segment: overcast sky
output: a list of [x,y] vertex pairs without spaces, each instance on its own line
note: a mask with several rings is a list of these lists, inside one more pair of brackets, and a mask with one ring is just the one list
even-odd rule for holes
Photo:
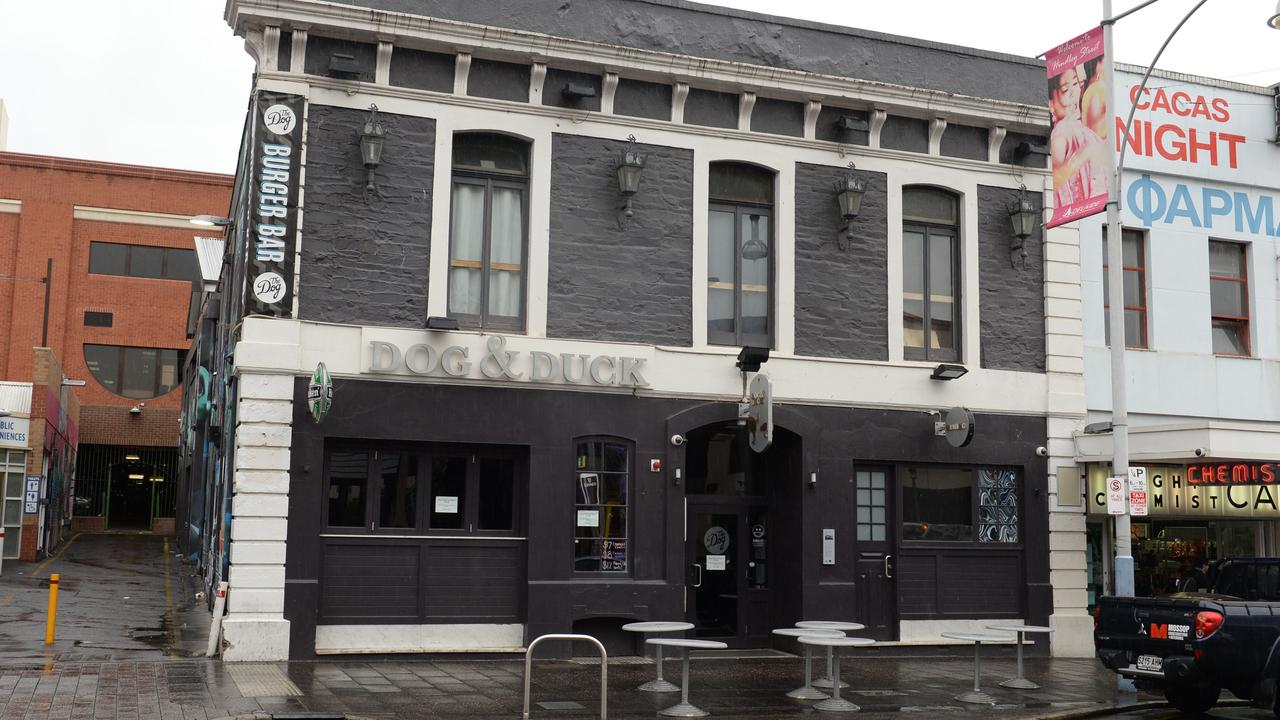
[[[224,0],[5,0],[0,32],[0,95],[9,116],[8,151],[227,173],[232,173],[254,65],[222,18]],[[1097,24],[1102,12],[1101,0],[896,0],[884,3],[814,0],[718,0],[712,4],[808,19],[1033,57]],[[1210,0],[1174,39],[1160,66],[1166,69],[1259,85],[1280,83],[1280,33],[1265,26],[1265,19],[1276,12],[1276,0]],[[1194,0],[1164,0],[1116,24],[1118,60],[1144,66]],[[1116,0],[1117,12],[1137,4],[1135,0]]]

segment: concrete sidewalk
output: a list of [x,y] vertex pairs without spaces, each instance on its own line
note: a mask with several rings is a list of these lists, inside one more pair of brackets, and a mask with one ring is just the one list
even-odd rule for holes
[[[521,717],[523,664],[519,660],[401,661],[231,664],[202,660],[173,660],[153,662],[64,662],[0,665],[0,720],[195,720],[260,713],[327,713],[376,718],[468,718],[472,720],[508,720]],[[1036,718],[1068,711],[1100,710],[1134,698],[1117,697],[1114,678],[1089,660],[1029,660],[1027,675],[1044,686],[1040,691],[1007,690],[995,684],[1014,670],[1011,658],[984,661],[984,688],[998,700],[994,706],[965,705],[953,699],[972,683],[971,657],[856,657],[846,661],[844,674],[852,684],[844,695],[864,708],[858,717],[887,718],[909,713],[917,717]],[[767,720],[817,715],[810,702],[790,700],[784,694],[802,683],[798,657],[742,659],[700,659],[693,661],[691,702],[719,717]],[[535,662],[532,695],[533,718],[585,718],[599,715],[599,663],[543,660]],[[622,658],[609,667],[609,717],[624,720],[656,717],[656,711],[678,702],[678,694],[640,693],[634,688],[653,677],[653,664]],[[669,675],[678,679],[678,664],[670,666]]]
[[[195,720],[260,713],[314,712],[392,719],[468,718],[474,720],[520,718],[522,705],[523,658],[489,660],[460,656],[227,665],[202,658],[210,617],[195,597],[194,567],[182,563],[162,537],[132,535],[79,535],[42,564],[6,562],[0,581],[0,720]],[[1030,691],[1003,689],[997,683],[1015,673],[1012,647],[983,647],[983,687],[998,701],[992,706],[964,705],[953,698],[972,685],[972,651],[967,648],[941,648],[909,651],[891,647],[858,649],[843,664],[842,676],[852,685],[844,695],[863,708],[862,717],[914,716],[1031,718],[1072,710],[1101,709],[1128,700],[1117,695],[1115,678],[1094,660],[1028,659],[1026,674],[1044,688]],[[717,656],[693,660],[690,701],[718,717],[774,719],[817,715],[811,703],[788,699],[784,694],[803,683],[801,659],[780,653],[754,653],[755,657]],[[532,718],[587,718],[599,714],[599,666],[597,661],[538,660],[534,664]],[[655,695],[634,689],[654,676],[654,664],[646,658],[612,658],[609,667],[609,716],[616,719],[649,718],[679,700],[679,693]],[[57,643],[43,646],[48,575],[62,574]],[[666,677],[679,681],[679,661],[668,661]]]

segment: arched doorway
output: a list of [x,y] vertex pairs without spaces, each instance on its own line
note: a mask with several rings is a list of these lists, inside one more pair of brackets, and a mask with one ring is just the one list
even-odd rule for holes
[[733,647],[764,647],[770,644],[769,632],[779,620],[796,614],[800,587],[800,506],[803,461],[800,436],[783,429],[775,429],[774,442],[763,454],[750,450],[746,429],[731,421],[705,425],[687,433],[685,458],[686,478],[686,611],[688,621],[695,624],[695,637],[721,640]]

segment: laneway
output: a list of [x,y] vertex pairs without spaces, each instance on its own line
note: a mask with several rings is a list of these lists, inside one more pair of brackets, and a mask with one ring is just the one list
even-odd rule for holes
[[[52,557],[40,563],[5,561],[0,578],[0,663],[35,660],[80,661],[147,660],[202,655],[207,639],[209,617],[195,599],[196,587],[190,566],[184,566],[168,539],[149,535],[77,534]],[[43,644],[50,574],[61,574],[56,641],[51,647]]]

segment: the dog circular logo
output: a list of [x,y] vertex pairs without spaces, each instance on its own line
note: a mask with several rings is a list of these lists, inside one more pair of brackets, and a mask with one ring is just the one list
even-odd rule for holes
[[276,272],[269,271],[259,274],[253,281],[253,294],[261,302],[267,304],[277,304],[285,297],[286,287],[284,278]]
[[265,110],[263,116],[264,126],[271,132],[277,135],[289,135],[297,124],[297,117],[292,108],[281,104],[274,104]]

